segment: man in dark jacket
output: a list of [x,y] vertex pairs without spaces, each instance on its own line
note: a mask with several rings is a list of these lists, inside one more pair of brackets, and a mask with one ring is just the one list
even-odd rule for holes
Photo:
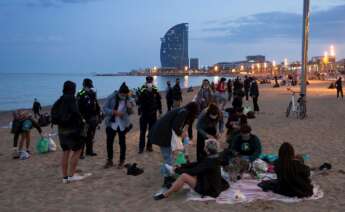
[[254,79],[252,83],[251,82],[250,91],[250,96],[251,96],[253,100],[254,112],[259,112],[258,100],[259,94],[259,90],[258,85],[255,79]]
[[342,99],[343,98],[343,94],[342,83],[342,77],[339,77],[335,84],[336,85],[337,93],[337,100],[341,94]]
[[[97,100],[96,93],[93,89],[93,83],[91,79],[86,78],[83,82],[83,89],[79,91],[77,95],[77,99],[79,110],[87,125],[87,134],[85,139],[86,153],[87,156],[95,156],[98,155],[94,152],[93,147],[93,141],[94,139],[97,126],[99,124],[100,114],[100,107]],[[81,159],[85,158],[84,157],[83,154],[83,150],[81,154]]]
[[170,81],[167,81],[166,99],[167,107],[167,111],[171,111],[173,104],[173,92]]
[[34,113],[34,116],[35,118],[40,117],[40,110],[42,109],[41,106],[41,105],[35,97],[32,109]]
[[246,99],[248,102],[249,96],[249,91],[251,82],[250,78],[247,77],[249,76],[245,76],[244,85],[244,90]]
[[82,180],[89,175],[82,176],[78,175],[75,175],[78,162],[82,150],[83,144],[83,139],[81,139],[81,132],[84,126],[84,122],[77,105],[77,101],[75,97],[76,87],[76,83],[69,81],[65,81],[63,88],[63,94],[54,104],[52,108],[52,123],[58,125],[58,133],[61,147],[63,151],[62,166],[63,179],[63,183],[67,183]]
[[183,100],[182,97],[182,92],[180,86],[180,82],[178,78],[177,77],[176,82],[172,90],[173,106],[173,108],[177,108],[181,106]]
[[247,125],[243,125],[240,130],[240,134],[236,135],[232,140],[231,146],[230,149],[235,155],[252,162],[256,160],[260,156],[262,149],[261,143],[259,139],[256,135],[251,134],[251,128]]
[[[147,126],[149,127],[148,131],[150,132],[152,127],[155,123],[157,119],[157,111],[161,116],[162,110],[161,97],[156,86],[153,85],[153,78],[150,76],[146,78],[146,84],[141,87],[140,94],[138,104],[139,108],[140,122],[140,132],[139,153],[142,154],[145,148],[145,141]],[[152,144],[149,136],[146,147],[147,151],[152,152]]]

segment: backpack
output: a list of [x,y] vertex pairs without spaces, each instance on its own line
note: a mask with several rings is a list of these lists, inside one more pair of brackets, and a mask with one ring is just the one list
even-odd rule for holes
[[68,109],[64,103],[61,97],[53,104],[51,111],[51,122],[53,125],[64,126],[68,126],[70,123],[72,114],[68,112]]

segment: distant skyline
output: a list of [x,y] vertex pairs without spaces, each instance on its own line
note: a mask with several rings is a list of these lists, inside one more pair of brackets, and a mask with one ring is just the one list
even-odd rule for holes
[[[234,61],[243,60],[246,55],[257,54],[266,55],[268,60],[282,61],[286,57],[291,61],[300,60],[301,54],[302,9],[303,5],[303,0],[244,0],[240,1],[218,0],[142,0],[0,0],[0,73],[27,73],[31,72],[40,73],[83,73],[100,72],[105,73],[127,71],[140,68],[160,66],[160,39],[170,27],[180,23],[189,23],[189,56],[199,58],[200,65],[210,65],[223,61]],[[338,58],[345,58],[345,0],[311,0],[311,8],[310,57],[322,55],[333,43]]]

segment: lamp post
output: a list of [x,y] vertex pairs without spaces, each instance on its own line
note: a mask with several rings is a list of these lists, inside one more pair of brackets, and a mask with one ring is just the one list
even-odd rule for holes
[[302,52],[302,60],[301,79],[301,94],[305,100],[303,101],[304,105],[305,113],[303,118],[305,117],[307,109],[306,104],[306,96],[307,88],[306,90],[307,72],[308,53],[309,35],[309,28],[310,8],[310,0],[304,0],[303,19],[303,33]]

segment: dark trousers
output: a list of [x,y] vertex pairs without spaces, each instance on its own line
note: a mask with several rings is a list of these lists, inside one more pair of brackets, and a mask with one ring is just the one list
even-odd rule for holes
[[171,101],[167,100],[167,111],[171,111],[173,105],[173,101]]
[[254,109],[255,112],[259,111],[258,100],[258,96],[254,96],[252,97],[253,101]]
[[15,133],[13,139],[13,147],[16,148],[17,148],[18,144],[18,140],[19,140],[20,133]]
[[107,144],[107,148],[108,160],[112,161],[113,159],[113,146],[116,134],[118,132],[120,151],[120,162],[124,162],[125,161],[126,153],[126,131],[122,131],[118,128],[116,131],[111,128],[112,127],[107,127],[106,130]]
[[[143,151],[145,147],[145,140],[147,128],[148,125],[148,132],[150,133],[152,127],[155,123],[157,119],[157,117],[156,115],[146,116],[142,115],[140,118],[140,138],[139,147],[139,151]],[[148,136],[146,148],[148,149],[152,148],[152,145]]]
[[40,115],[40,112],[38,111],[34,111],[34,117],[37,118],[38,117],[39,119]]
[[249,89],[245,89],[245,95],[247,102],[249,98]]
[[88,128],[87,133],[87,137],[85,139],[85,145],[83,146],[82,155],[83,155],[85,147],[86,147],[86,154],[90,154],[94,153],[93,148],[93,142],[95,135],[97,126],[96,125],[92,126],[94,125],[89,125]]
[[340,94],[343,99],[343,92],[342,88],[337,88],[337,98],[339,98]]
[[197,135],[197,162],[200,162],[207,157],[207,154],[204,149],[205,147],[205,139],[206,141],[205,137],[198,132]]

